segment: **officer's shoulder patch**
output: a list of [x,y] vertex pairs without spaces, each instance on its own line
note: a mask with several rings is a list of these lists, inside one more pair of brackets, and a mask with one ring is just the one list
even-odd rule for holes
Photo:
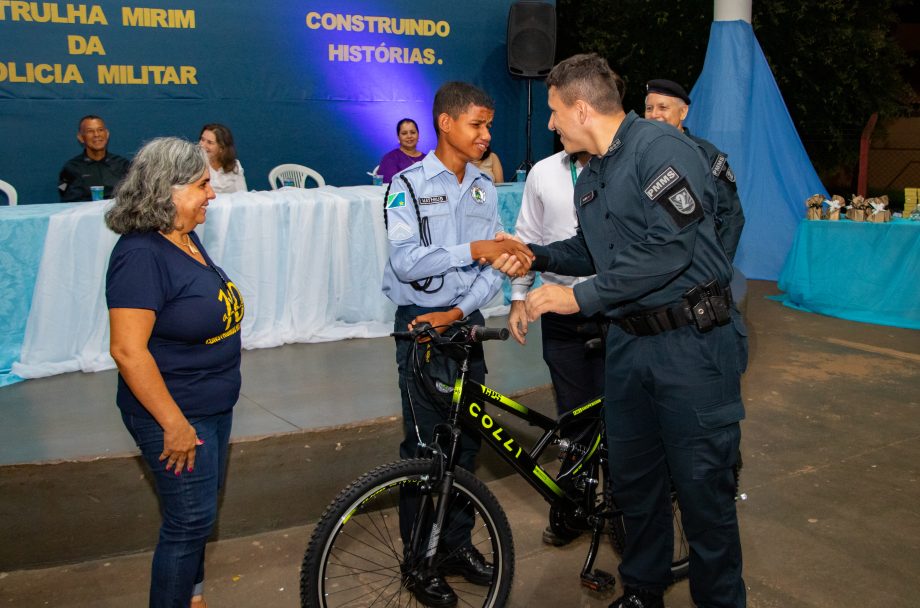
[[652,200],[657,200],[661,194],[665,192],[676,182],[682,177],[674,167],[669,166],[649,183],[645,186],[644,190],[647,197]]
[[396,193],[392,193],[388,195],[386,208],[389,209],[401,208],[406,206],[406,199],[405,192],[398,192]]
[[675,182],[666,190],[662,191],[664,195],[656,201],[671,217],[680,229],[703,217],[703,210],[701,202],[686,179],[682,178]]
[[723,154],[719,153],[716,157],[711,167],[711,172],[714,177],[719,177],[726,168],[727,166],[727,157]]

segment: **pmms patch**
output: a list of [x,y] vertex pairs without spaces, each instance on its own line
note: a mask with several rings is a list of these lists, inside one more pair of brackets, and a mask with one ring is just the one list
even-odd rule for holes
[[644,190],[647,197],[652,200],[656,200],[661,194],[668,190],[668,187],[681,178],[680,174],[670,165],[665,170],[648,185]]

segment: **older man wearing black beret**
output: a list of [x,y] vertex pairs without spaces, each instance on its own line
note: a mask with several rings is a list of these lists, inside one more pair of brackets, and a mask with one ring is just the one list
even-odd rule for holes
[[727,156],[707,140],[691,134],[682,124],[688,115],[691,99],[682,86],[670,80],[661,79],[647,81],[644,118],[668,123],[678,129],[703,148],[709,159],[711,172],[716,179],[718,196],[715,213],[717,232],[729,260],[733,261],[744,223],[744,217],[735,181],[735,177],[727,161]]

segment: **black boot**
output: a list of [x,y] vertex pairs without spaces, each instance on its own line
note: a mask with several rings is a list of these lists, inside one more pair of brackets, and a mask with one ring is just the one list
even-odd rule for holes
[[488,585],[493,581],[494,571],[492,565],[487,562],[479,551],[470,546],[466,546],[452,551],[448,554],[439,557],[436,563],[438,571],[445,575],[460,575],[470,582],[477,585]]
[[438,575],[429,576],[422,579],[418,579],[410,575],[404,575],[404,583],[406,588],[411,591],[420,602],[425,605],[436,608],[453,608],[458,603],[458,598],[452,589],[444,579]]
[[624,593],[611,604],[608,608],[664,608],[663,598],[663,594],[630,587],[624,587]]

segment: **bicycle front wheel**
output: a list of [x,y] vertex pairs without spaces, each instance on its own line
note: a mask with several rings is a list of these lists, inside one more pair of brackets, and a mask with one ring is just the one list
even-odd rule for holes
[[[305,554],[301,571],[301,606],[313,608],[393,606],[406,607],[423,605],[407,587],[407,573],[418,558],[404,548],[400,527],[401,496],[422,494],[421,509],[432,508],[441,498],[440,481],[431,481],[432,464],[431,460],[404,460],[379,467],[363,476],[343,490],[326,510],[317,525]],[[447,518],[441,531],[441,539],[455,537],[459,526],[466,530],[471,524],[470,543],[493,568],[492,581],[473,584],[458,576],[443,576],[457,597],[457,605],[489,608],[505,606],[513,577],[514,561],[513,541],[507,518],[494,496],[482,482],[465,470],[458,467],[448,500]],[[416,521],[432,521],[433,513],[421,512]],[[450,554],[439,546],[438,555]],[[439,557],[432,566],[437,570]]]

